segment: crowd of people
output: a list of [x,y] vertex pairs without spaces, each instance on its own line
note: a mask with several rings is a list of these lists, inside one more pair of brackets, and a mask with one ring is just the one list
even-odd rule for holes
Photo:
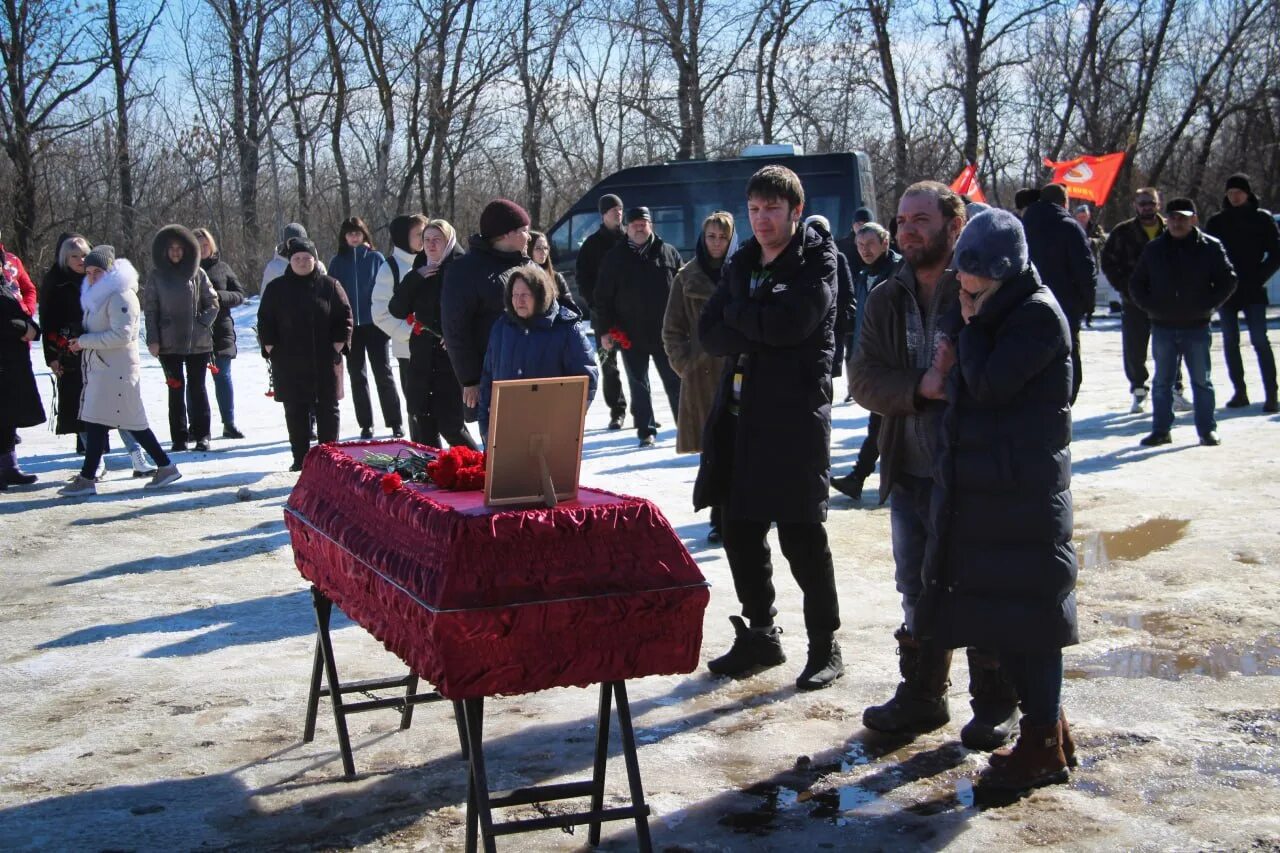
[[[480,448],[487,441],[493,381],[581,375],[603,393],[611,430],[621,430],[629,408],[640,447],[652,447],[658,432],[649,377],[651,361],[676,417],[676,452],[701,454],[693,505],[711,510],[710,541],[723,543],[739,604],[730,649],[707,663],[714,674],[737,677],[785,663],[767,533],[775,524],[783,554],[801,590],[808,654],[796,687],[821,690],[843,675],[839,598],[825,526],[832,488],[860,501],[865,482],[879,463],[879,501],[888,504],[902,623],[895,633],[901,679],[892,697],[864,711],[866,727],[905,736],[931,731],[951,720],[946,694],[954,649],[967,650],[972,716],[960,733],[968,748],[993,752],[982,784],[1010,790],[1062,781],[1076,758],[1061,698],[1063,647],[1077,642],[1071,486],[1071,412],[1083,380],[1079,333],[1092,316],[1100,270],[1119,295],[1124,365],[1135,415],[1152,408],[1147,447],[1170,443],[1175,408],[1192,408],[1201,445],[1219,445],[1209,358],[1212,317],[1218,315],[1233,389],[1230,409],[1250,405],[1239,348],[1242,312],[1263,381],[1263,412],[1277,413],[1276,368],[1266,328],[1266,282],[1280,266],[1280,231],[1243,174],[1228,178],[1223,206],[1201,229],[1195,202],[1143,187],[1133,196],[1134,216],[1105,233],[1087,205],[1070,209],[1066,189],[1057,183],[1018,192],[1015,213],[971,202],[933,180],[908,187],[887,229],[861,208],[847,237],[837,242],[825,218],[805,215],[805,188],[790,169],[767,165],[746,187],[747,229],[724,210],[705,216],[689,262],[656,232],[650,210],[607,194],[599,200],[600,223],[576,257],[580,304],[552,263],[549,240],[516,202],[495,198],[464,245],[451,223],[417,214],[395,217],[386,256],[361,217],[344,220],[327,268],[302,225],[289,224],[263,275],[256,331],[298,471],[312,442],[339,438],[339,404],[349,380],[362,439],[375,434],[367,371],[371,368],[386,429],[428,445]],[[137,473],[156,489],[182,477],[169,452],[209,450],[212,426],[204,373],[212,372],[224,439],[239,439],[230,370],[238,349],[231,311],[247,297],[209,230],[170,225],[156,232],[140,301],[138,271],[110,247],[64,233],[38,293],[18,258],[3,252],[0,447],[0,488],[35,482],[16,462],[17,430],[46,420],[27,349],[38,337],[57,388],[56,432],[75,436],[84,463],[60,494],[93,495],[111,429],[119,432]],[[852,472],[831,478],[831,412],[842,372],[847,395],[871,414]],[[142,401],[138,345],[144,318],[146,344],[168,383],[169,453],[151,431]],[[396,358],[405,407],[390,369]],[[1184,366],[1194,402],[1182,397]]]

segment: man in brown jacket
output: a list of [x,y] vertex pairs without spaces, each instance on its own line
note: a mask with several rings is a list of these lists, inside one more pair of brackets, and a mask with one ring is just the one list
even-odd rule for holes
[[[859,345],[852,361],[852,389],[858,405],[883,416],[879,437],[881,456],[880,502],[889,501],[896,587],[902,596],[904,622],[896,632],[902,680],[890,701],[864,710],[863,723],[870,729],[895,733],[921,733],[940,728],[950,720],[946,696],[952,651],[916,638],[913,626],[916,604],[923,592],[922,566],[929,541],[933,459],[940,417],[945,405],[944,381],[954,362],[954,349],[938,345],[945,337],[938,324],[958,302],[958,282],[950,265],[955,244],[965,223],[964,199],[941,183],[926,180],[909,186],[900,201],[897,216],[897,239],[904,261],[895,273],[868,296]],[[1001,674],[997,655],[969,648],[970,688],[974,717],[962,730],[962,742],[970,749],[994,750],[1006,741],[1018,719],[1016,690]]]

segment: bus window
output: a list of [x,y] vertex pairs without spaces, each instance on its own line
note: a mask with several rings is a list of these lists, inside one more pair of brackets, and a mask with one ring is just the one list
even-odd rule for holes
[[677,206],[668,207],[651,207],[651,213],[653,220],[654,230],[663,241],[681,250],[689,248],[690,244],[686,239],[685,214],[683,207]]
[[837,237],[844,236],[840,233],[841,225],[841,200],[839,196],[833,195],[826,195],[806,198],[804,217],[815,214],[819,214],[825,217],[830,224],[833,236]]
[[564,256],[571,252],[576,253],[588,236],[600,228],[601,220],[599,214],[593,211],[588,211],[575,214],[563,222],[548,235],[554,257]]

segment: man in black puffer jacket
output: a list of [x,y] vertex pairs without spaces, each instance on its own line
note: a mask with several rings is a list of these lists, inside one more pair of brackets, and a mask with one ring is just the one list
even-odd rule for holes
[[[623,200],[616,195],[606,194],[599,199],[598,206],[601,217],[601,225],[582,242],[576,261],[576,279],[577,287],[589,311],[594,311],[595,293],[604,256],[613,248],[627,239],[622,227],[623,213]],[[599,322],[593,315],[592,320],[597,339],[597,358],[600,366],[602,396],[610,411],[609,430],[621,429],[627,410],[627,400],[622,388],[618,365],[617,350],[608,350],[598,346],[599,340],[607,329],[599,328]]]
[[649,378],[649,362],[652,357],[662,381],[674,419],[679,410],[680,378],[670,366],[662,341],[662,327],[672,282],[683,263],[679,252],[654,232],[649,208],[641,206],[630,209],[626,218],[627,239],[607,252],[601,266],[593,304],[597,335],[603,347],[608,350],[620,345],[610,333],[616,329],[625,334],[629,344],[620,347],[631,393],[633,419],[641,447],[653,447],[658,426],[653,410]]
[[1049,184],[1041,189],[1039,198],[1026,209],[1022,219],[1031,260],[1045,285],[1052,291],[1066,317],[1071,330],[1073,381],[1071,401],[1074,405],[1082,379],[1082,364],[1079,345],[1079,331],[1084,316],[1094,302],[1096,283],[1096,264],[1087,236],[1081,226],[1068,212],[1066,191],[1061,184]]
[[768,531],[776,522],[780,546],[804,595],[804,618],[808,639],[808,659],[795,684],[802,690],[825,688],[844,673],[840,648],[834,636],[841,624],[832,558],[825,529],[830,472],[831,374],[835,345],[837,252],[829,232],[799,223],[805,196],[798,176],[782,166],[766,166],[752,177],[747,188],[749,221],[754,235],[728,260],[716,290],[703,309],[697,334],[708,354],[726,357],[726,367],[704,430],[702,459],[694,491],[695,508],[721,505],[723,540],[742,614],[731,617],[736,637],[729,652],[707,663],[712,673],[737,677],[785,661],[776,614]]
[[467,254],[448,265],[445,271],[441,300],[441,316],[445,346],[463,393],[463,402],[468,412],[468,420],[476,420],[475,410],[479,402],[483,363],[492,325],[503,314],[507,279],[513,269],[529,262],[527,255],[530,220],[527,211],[508,199],[496,199],[486,206],[480,218],[480,233],[471,235]]
[[1264,413],[1280,413],[1280,402],[1277,398],[1277,369],[1267,332],[1266,308],[1268,303],[1266,284],[1280,266],[1280,230],[1270,211],[1260,208],[1257,197],[1253,194],[1247,174],[1236,174],[1228,177],[1223,209],[1208,220],[1205,231],[1221,241],[1238,277],[1238,289],[1219,312],[1228,373],[1234,387],[1234,395],[1225,405],[1229,408],[1241,408],[1249,404],[1240,349],[1239,314],[1243,311],[1252,347],[1257,355],[1265,393]]
[[1173,420],[1172,387],[1179,357],[1185,360],[1192,386],[1195,421],[1202,445],[1215,446],[1220,443],[1216,430],[1214,390],[1210,378],[1211,317],[1230,297],[1236,286],[1236,276],[1221,242],[1199,230],[1195,203],[1190,198],[1173,198],[1166,205],[1167,230],[1146,245],[1130,282],[1130,294],[1135,304],[1146,311],[1151,321],[1155,376],[1153,384],[1153,431],[1140,444],[1151,447],[1170,443]]

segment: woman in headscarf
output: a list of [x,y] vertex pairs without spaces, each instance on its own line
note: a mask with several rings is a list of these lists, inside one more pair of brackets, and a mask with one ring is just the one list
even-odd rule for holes
[[[695,249],[695,258],[680,269],[673,281],[665,312],[662,333],[664,349],[672,368],[682,381],[677,418],[677,453],[700,453],[703,428],[711,410],[718,383],[726,360],[706,354],[698,339],[697,328],[702,309],[716,289],[734,235],[734,221],[730,212],[716,211],[705,219]],[[720,507],[712,506],[708,542],[720,542]]]
[[388,307],[391,317],[411,323],[409,367],[403,374],[406,394],[415,423],[411,431],[417,442],[440,448],[442,439],[450,445],[477,449],[477,444],[466,425],[461,390],[443,344],[440,304],[444,271],[448,264],[465,253],[457,243],[455,231],[446,220],[435,219],[428,221],[423,233],[424,250],[416,256],[414,268],[403,276],[396,285]]
[[294,237],[286,247],[289,269],[272,283],[263,295],[258,314],[258,336],[265,355],[270,359],[276,400],[283,404],[293,460],[291,471],[300,471],[310,446],[311,420],[314,412],[319,442],[336,442],[339,432],[339,401],[343,396],[343,356],[349,349],[352,332],[352,312],[344,289],[337,280],[318,271],[316,247],[309,241]]
[[148,351],[160,360],[169,389],[169,418],[172,452],[186,451],[189,439],[194,439],[196,451],[209,451],[211,416],[205,376],[210,365],[213,346],[212,326],[219,313],[219,300],[209,277],[201,267],[198,243],[194,234],[182,225],[168,225],[158,231],[152,243],[152,269],[143,295]]
[[514,270],[508,278],[505,293],[506,312],[493,324],[484,360],[480,386],[479,423],[487,444],[493,381],[584,375],[589,377],[588,405],[594,396],[599,375],[593,348],[580,324],[581,314],[558,302],[555,282],[539,266],[527,264]]
[[149,428],[140,388],[138,274],[127,259],[116,259],[112,246],[95,247],[84,259],[85,275],[81,291],[83,333],[67,342],[72,352],[81,354],[84,384],[79,414],[87,433],[85,458],[80,473],[58,492],[66,498],[97,494],[94,476],[106,444],[109,428],[127,430],[159,465],[145,488],[157,488],[176,481],[181,475]]

